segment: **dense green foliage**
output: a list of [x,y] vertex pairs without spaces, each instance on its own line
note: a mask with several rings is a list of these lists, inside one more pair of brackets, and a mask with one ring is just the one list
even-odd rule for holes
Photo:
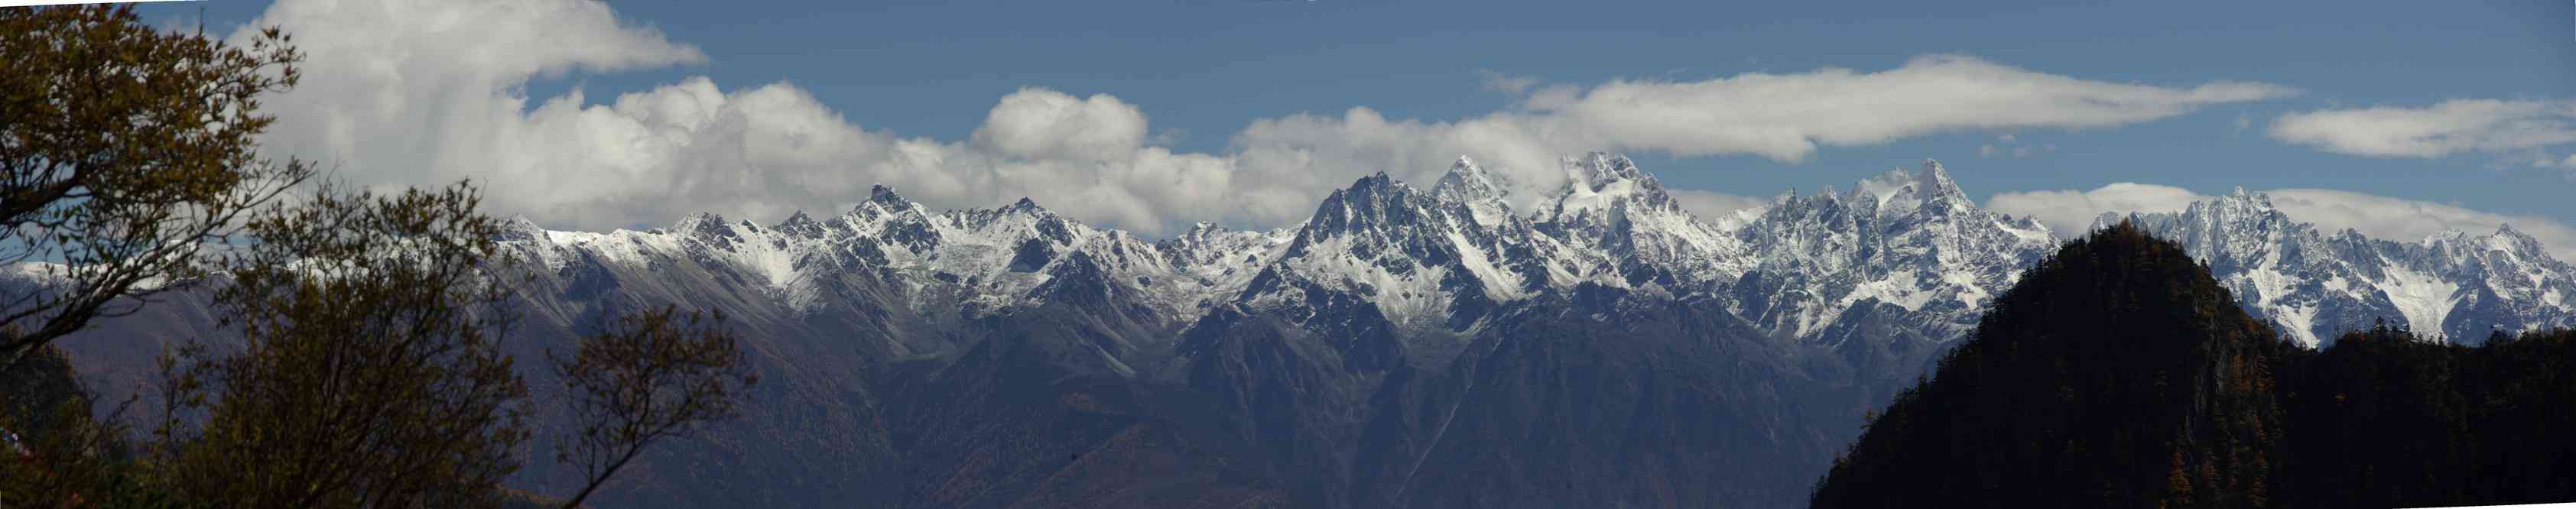
[[2074,242],[2024,274],[2017,286],[2000,296],[1973,336],[1943,358],[1930,378],[1898,396],[1820,482],[1811,502],[1814,507],[1892,507],[1946,501],[1993,507],[2335,507],[2457,505],[2576,500],[2576,443],[2566,407],[2576,396],[2566,368],[2576,356],[2576,333],[2561,331],[2498,338],[2479,348],[2433,343],[2387,327],[2349,334],[2322,353],[2294,345],[2232,304],[2233,298],[2180,248],[2123,223]]

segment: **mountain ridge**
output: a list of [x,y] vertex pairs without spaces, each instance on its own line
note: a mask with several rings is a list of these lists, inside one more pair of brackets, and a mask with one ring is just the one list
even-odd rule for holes
[[[723,312],[742,333],[763,381],[744,420],[643,459],[638,482],[604,491],[604,503],[820,505],[861,498],[896,507],[1066,505],[1070,499],[1097,506],[1545,507],[1613,500],[1652,506],[1793,506],[1860,422],[1971,330],[1990,300],[2057,245],[2057,236],[2035,221],[1982,210],[1937,161],[1710,219],[1690,214],[1654,177],[1625,158],[1599,152],[1559,161],[1569,183],[1539,197],[1462,157],[1428,189],[1373,173],[1321,200],[1308,222],[1271,230],[1234,230],[1206,222],[1157,240],[1055,214],[1033,197],[992,208],[933,211],[882,185],[845,211],[800,211],[769,226],[705,213],[645,231],[561,232],[513,218],[498,243],[531,278],[512,308],[528,320],[504,347],[532,359],[624,308],[669,304]],[[202,335],[203,299],[183,295],[178,306],[119,321],[65,343],[86,376],[127,391],[160,345]],[[2447,243],[2335,251],[2421,258],[2424,278],[2456,282],[2453,294],[2545,297],[2498,274],[2566,270],[2542,251],[2494,253],[2465,236]],[[2530,327],[2566,323],[2565,315],[2499,298],[2451,308],[2457,325]],[[2208,228],[2205,244],[2270,254],[2279,228]],[[535,454],[513,486],[538,491],[562,483]],[[531,388],[549,387],[551,374],[528,372]]]

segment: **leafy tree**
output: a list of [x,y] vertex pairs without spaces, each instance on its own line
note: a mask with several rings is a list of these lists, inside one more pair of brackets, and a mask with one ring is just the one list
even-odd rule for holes
[[269,208],[248,221],[251,244],[227,260],[229,283],[215,293],[224,324],[243,333],[242,352],[200,361],[176,376],[202,379],[203,385],[183,384],[211,394],[202,431],[171,448],[169,480],[192,500],[228,507],[302,507],[471,506],[491,503],[489,490],[519,466],[513,452],[529,435],[518,402],[528,394],[510,359],[495,348],[508,326],[509,285],[494,254],[500,222],[475,212],[478,198],[469,185],[459,184],[440,192],[413,190],[388,197],[327,187],[301,204]]
[[673,307],[665,306],[622,317],[606,331],[584,339],[573,357],[556,360],[554,367],[567,387],[571,405],[584,427],[557,456],[563,463],[581,465],[586,479],[584,487],[562,505],[575,508],[651,444],[667,437],[685,435],[704,423],[733,417],[740,394],[758,379],[744,362],[737,336],[722,328],[722,313],[706,315],[691,313],[682,318]]
[[200,282],[212,245],[224,242],[240,231],[240,219],[314,174],[311,165],[295,160],[276,162],[259,156],[254,139],[275,120],[260,112],[259,95],[290,88],[298,81],[300,56],[273,26],[244,48],[194,34],[159,31],[139,21],[129,5],[0,9],[0,83],[0,265],[39,261],[38,285],[0,291],[0,324],[20,331],[0,342],[0,366],[13,364],[37,347],[86,327],[91,320],[134,313],[154,295]]
[[[228,260],[227,279],[214,295],[225,325],[243,334],[243,351],[182,366],[168,378],[175,402],[205,406],[201,432],[165,432],[166,476],[189,502],[244,507],[493,506],[509,499],[494,487],[521,466],[516,451],[531,435],[522,422],[528,391],[496,341],[508,334],[517,265],[497,249],[501,222],[477,212],[477,194],[462,182],[438,193],[414,190],[391,196],[326,188],[298,205],[273,207],[249,220],[250,244]],[[582,466],[586,485],[564,505],[575,507],[650,445],[732,415],[743,389],[754,382],[735,335],[722,327],[722,317],[660,307],[621,317],[551,367],[563,377],[580,429],[558,458]]]

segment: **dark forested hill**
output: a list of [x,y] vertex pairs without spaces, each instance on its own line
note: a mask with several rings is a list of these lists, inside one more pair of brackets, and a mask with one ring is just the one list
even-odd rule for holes
[[2270,325],[2249,316],[2185,249],[2123,222],[2075,241],[2028,271],[2014,288],[1999,296],[1970,338],[1939,361],[1934,373],[1871,419],[1865,432],[1817,486],[1810,505],[1822,508],[1919,506],[1931,500],[1997,507],[2364,507],[2458,505],[2576,500],[2576,441],[2566,433],[2575,423],[2576,384],[2566,370],[2576,355],[2576,334],[2563,331],[2496,337],[2475,348],[2420,340],[2405,330],[2383,327],[2345,335],[2323,352],[2296,345]]

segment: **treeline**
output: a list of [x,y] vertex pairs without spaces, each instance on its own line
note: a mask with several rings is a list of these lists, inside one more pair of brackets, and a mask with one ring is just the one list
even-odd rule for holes
[[[301,57],[283,30],[273,26],[238,44],[143,24],[129,6],[0,8],[0,135],[0,263],[15,275],[0,292],[0,507],[475,507],[538,502],[497,486],[532,454],[551,454],[584,483],[542,505],[577,506],[650,445],[731,416],[742,390],[754,381],[737,339],[716,316],[652,306],[607,311],[592,335],[544,359],[516,359],[499,348],[514,322],[508,307],[527,270],[497,247],[503,223],[481,212],[474,185],[375,193],[331,182],[308,161],[264,157],[256,139],[276,120],[259,112],[261,98],[296,85]],[[163,353],[154,404],[92,402],[56,341],[116,341],[122,338],[77,335],[97,319],[128,315],[180,293],[208,298],[221,321],[200,340]],[[561,405],[572,420],[550,451],[529,451],[531,404]],[[551,370],[563,384],[561,401],[531,402],[522,367]]]
[[1998,297],[1974,335],[1944,357],[1930,376],[1869,419],[1864,432],[1816,487],[1810,504],[1818,508],[1945,506],[2024,507],[2372,507],[2468,505],[2576,501],[2576,380],[2567,371],[2576,355],[2576,331],[2552,331],[2497,337],[2476,348],[2429,341],[2387,326],[2347,334],[2322,352],[2291,343],[2271,325],[2247,316],[2201,266],[2177,246],[2123,223],[2075,241],[2024,274],[2017,286]]
[[2287,451],[2293,460],[2284,471],[2292,507],[2447,506],[2576,501],[2576,331],[2556,330],[2515,335],[2496,333],[2483,346],[2471,347],[2425,340],[2405,331],[2382,327],[2343,335],[2335,345],[2322,351],[2296,350],[2286,364],[2282,400],[2288,413]]

